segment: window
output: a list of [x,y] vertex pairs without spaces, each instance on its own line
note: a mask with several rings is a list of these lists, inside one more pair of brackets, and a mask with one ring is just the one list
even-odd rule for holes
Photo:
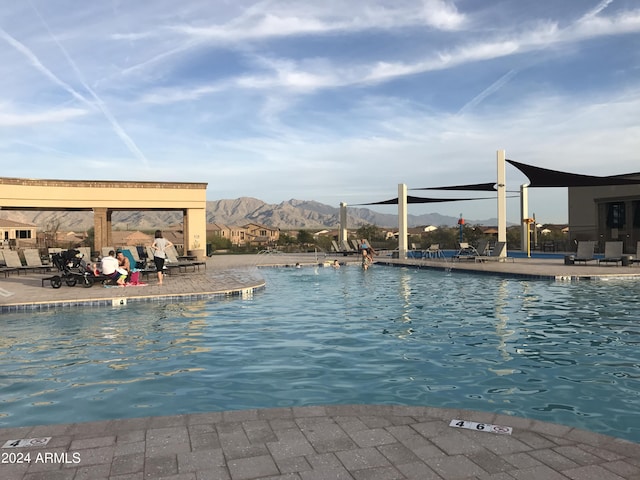
[[636,228],[640,228],[640,201],[635,201],[633,204],[634,211],[633,222],[633,227]]
[[265,230],[260,230],[260,236],[267,236],[267,231]]
[[620,228],[624,227],[625,223],[625,204],[622,202],[617,202],[613,203],[607,203],[607,218],[606,223],[607,227],[612,228]]
[[21,239],[30,239],[31,237],[31,230],[16,230],[16,238]]

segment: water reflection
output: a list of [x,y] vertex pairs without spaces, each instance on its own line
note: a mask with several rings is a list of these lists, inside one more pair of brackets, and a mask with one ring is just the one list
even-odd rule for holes
[[267,288],[246,299],[235,298],[181,305],[130,305],[125,309],[88,310],[31,316],[0,316],[3,334],[0,360],[0,425],[22,425],[27,417],[32,424],[244,408],[341,403],[391,403],[476,409],[548,420],[640,440],[640,434],[634,414],[639,408],[637,347],[640,343],[640,304],[629,286],[529,282],[502,278],[375,266],[367,271],[351,266],[339,269],[263,269]]

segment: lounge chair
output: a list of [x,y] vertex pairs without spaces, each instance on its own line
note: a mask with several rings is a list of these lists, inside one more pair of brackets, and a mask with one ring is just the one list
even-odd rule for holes
[[206,270],[206,262],[202,261],[192,260],[187,260],[178,256],[177,251],[174,245],[173,245],[164,250],[171,266],[177,266],[179,270],[186,272],[188,268],[192,267],[195,272],[196,268],[199,272],[200,266],[204,265]]
[[13,272],[18,272],[19,274],[19,269],[13,267],[9,267],[6,262],[3,252],[4,251],[0,249],[0,273],[4,273],[5,279],[9,274]]
[[344,256],[351,255],[349,254],[354,254],[355,252],[352,248],[347,249],[341,248],[335,240],[331,241],[333,253],[341,254]]
[[124,252],[129,252],[130,256],[128,256],[131,264],[136,266],[140,270],[144,270],[146,266],[146,262],[141,259],[136,246],[125,246],[120,249]]
[[574,261],[575,263],[580,262],[586,263],[587,262],[596,260],[594,256],[596,241],[579,241],[578,243],[577,252]]
[[24,266],[19,256],[17,251],[11,250],[4,250],[4,257],[6,265],[6,268],[11,269],[19,274],[23,271],[26,272],[30,270],[30,267]]
[[[174,270],[178,268],[177,263],[172,262],[168,255],[167,256],[164,266],[164,274],[171,274],[173,269]],[[150,264],[155,267],[154,259],[154,252],[151,246],[146,246],[146,250],[147,254]],[[156,272],[155,268],[147,269],[143,272],[147,277],[150,272]]]
[[623,241],[606,241],[605,244],[604,258],[598,259],[598,264],[603,263],[614,263],[615,261],[616,266],[622,262],[623,248]]
[[461,260],[474,260],[479,254],[477,250],[473,246],[466,242],[460,242],[459,245],[460,247],[457,253],[453,257],[454,259]]
[[120,249],[123,255],[128,258],[130,266],[130,274],[126,282],[136,285],[140,284],[140,277],[144,275],[148,277],[150,273],[154,273],[156,272],[155,268],[145,268],[144,263],[140,261],[136,261],[135,257],[131,249],[136,247],[125,247]]
[[38,249],[32,248],[34,249],[24,249],[23,253],[27,267],[32,270],[44,272],[46,271],[50,271],[52,267],[51,265],[45,265],[42,263]]
[[427,249],[423,251],[423,258],[444,258],[444,255],[438,244],[431,244]]
[[489,240],[485,239],[481,239],[478,241],[478,245],[476,249],[479,256],[489,256],[491,252]]
[[356,253],[357,251],[357,249],[353,249],[350,245],[348,239],[347,241],[346,239],[341,242],[343,248],[343,252]]
[[495,246],[491,251],[489,255],[479,255],[474,258],[476,262],[495,261],[515,261],[513,257],[508,257],[506,254],[506,242],[496,242]]

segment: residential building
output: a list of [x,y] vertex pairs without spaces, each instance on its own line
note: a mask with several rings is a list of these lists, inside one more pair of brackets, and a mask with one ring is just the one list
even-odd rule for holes
[[15,247],[32,247],[36,245],[37,233],[37,226],[32,224],[27,224],[5,219],[0,219],[0,246],[4,248]]
[[255,223],[250,223],[242,227],[245,229],[247,237],[246,241],[249,245],[260,246],[272,246],[276,244],[279,238],[280,229],[276,227],[271,227]]

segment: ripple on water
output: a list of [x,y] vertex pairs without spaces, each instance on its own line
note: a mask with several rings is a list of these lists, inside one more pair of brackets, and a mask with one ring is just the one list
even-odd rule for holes
[[249,298],[166,305],[130,305],[123,309],[81,310],[0,317],[3,333],[0,344],[0,420],[1,426],[82,421],[232,409],[346,403],[374,403],[437,406],[491,411],[561,423],[640,441],[640,431],[635,413],[640,409],[638,346],[640,342],[640,301],[628,282],[555,283],[405,269],[376,267],[366,272],[351,266],[337,270],[317,268],[261,270],[268,287]]

